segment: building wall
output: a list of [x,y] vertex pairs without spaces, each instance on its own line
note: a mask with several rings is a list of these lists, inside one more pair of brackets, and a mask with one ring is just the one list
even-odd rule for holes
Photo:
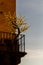
[[[5,11],[7,13],[10,11],[13,16],[14,13],[14,11],[16,16],[16,0],[0,0],[0,31],[7,32],[9,32],[9,28],[6,22],[4,15]],[[6,50],[6,46],[1,47],[0,45],[0,50]],[[6,63],[6,60],[9,64],[9,59],[5,60]],[[0,42],[1,44],[1,40]],[[2,60],[2,62],[3,62],[3,61]]]
[[7,24],[3,13],[5,12],[8,13],[10,11],[13,16],[14,11],[16,16],[16,0],[0,0],[0,31],[7,32],[9,32],[9,29]]

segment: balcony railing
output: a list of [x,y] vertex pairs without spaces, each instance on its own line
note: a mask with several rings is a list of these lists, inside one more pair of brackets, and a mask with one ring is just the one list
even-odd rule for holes
[[[16,34],[5,32],[0,32],[0,45],[4,45],[2,44],[6,41],[3,40],[9,40],[13,41],[14,42],[11,42],[15,44],[15,40]],[[25,35],[21,34],[20,34],[16,41],[19,43],[17,43],[19,46],[19,52],[25,52]],[[8,43],[10,43],[9,41]]]
[[21,35],[23,34],[19,35],[18,42],[19,40],[19,51],[21,52],[25,52],[25,35]]

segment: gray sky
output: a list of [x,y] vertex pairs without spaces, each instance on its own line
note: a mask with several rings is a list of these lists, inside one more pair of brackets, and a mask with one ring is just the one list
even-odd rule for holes
[[17,7],[16,12],[17,10],[17,15],[20,15],[25,16],[26,21],[29,25],[30,23],[30,29],[25,33],[26,37],[26,50],[28,54],[27,53],[27,57],[26,55],[22,60],[21,64],[19,65],[27,65],[25,64],[30,65],[43,65],[43,60],[42,62],[43,58],[43,0],[16,0],[17,2]]

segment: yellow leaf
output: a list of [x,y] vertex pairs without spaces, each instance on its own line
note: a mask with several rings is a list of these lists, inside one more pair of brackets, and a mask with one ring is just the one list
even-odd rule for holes
[[[17,26],[19,26],[21,32],[23,32],[26,31],[30,27],[27,25],[27,23],[24,23],[25,21],[24,21],[24,17],[20,16],[17,17],[15,16],[15,13],[13,14],[13,17],[9,11],[8,14],[4,13],[6,21],[8,22],[8,26],[9,26],[11,32],[15,32],[16,29],[13,28],[13,26],[15,26],[17,24]],[[14,24],[12,24],[12,21]],[[16,23],[15,23],[16,22]],[[14,25],[15,24],[15,25]]]

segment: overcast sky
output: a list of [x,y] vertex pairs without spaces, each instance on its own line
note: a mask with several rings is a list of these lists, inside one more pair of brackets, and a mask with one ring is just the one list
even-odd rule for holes
[[43,0],[15,0],[17,1],[16,4],[17,6],[16,7],[17,15],[20,15],[25,16],[26,22],[30,25],[30,29],[27,29],[29,30],[25,33],[26,37],[26,52],[28,53],[22,60],[21,64],[19,65],[43,65]]

